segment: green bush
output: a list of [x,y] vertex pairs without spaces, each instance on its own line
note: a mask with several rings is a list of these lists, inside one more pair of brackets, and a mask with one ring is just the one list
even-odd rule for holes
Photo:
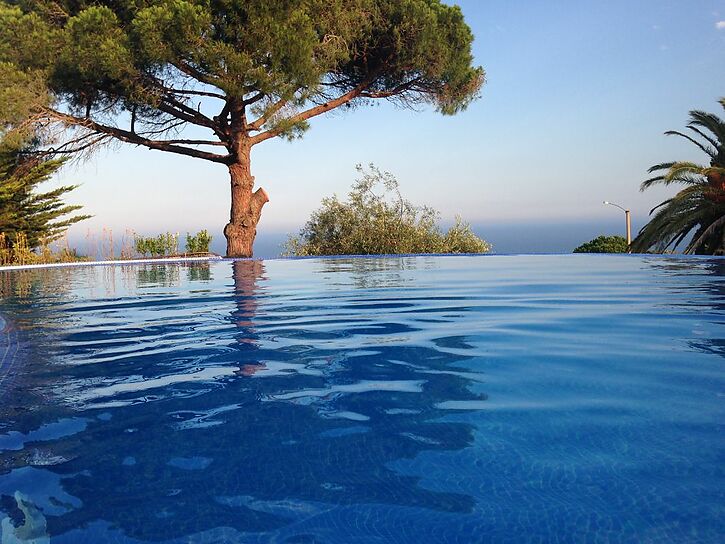
[[[321,208],[315,211],[297,236],[291,236],[285,244],[283,255],[294,256],[372,254],[461,253],[487,253],[492,247],[472,232],[470,226],[457,217],[455,225],[444,234],[437,223],[439,213],[430,207],[416,207],[402,197],[397,180],[393,176],[370,165],[370,171],[366,172],[360,166],[356,167],[362,176],[353,185],[347,201],[342,201],[335,196],[323,199]],[[374,192],[382,187],[381,193]]]
[[627,240],[621,236],[605,236],[601,235],[594,239],[579,246],[572,251],[575,253],[626,253],[628,249]]
[[174,234],[167,232],[154,237],[144,237],[137,235],[134,236],[134,248],[137,253],[143,256],[160,257],[172,255],[178,252],[178,234]]
[[187,232],[186,241],[186,253],[208,253],[210,244],[212,240],[212,236],[208,234],[207,230],[202,230],[192,236]]

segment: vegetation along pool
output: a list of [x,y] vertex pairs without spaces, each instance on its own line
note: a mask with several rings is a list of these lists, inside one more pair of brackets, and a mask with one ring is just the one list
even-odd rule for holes
[[486,256],[234,261],[186,265],[99,266],[0,273],[0,522],[3,543],[223,543],[714,542],[724,542],[725,282],[725,259],[621,256]]

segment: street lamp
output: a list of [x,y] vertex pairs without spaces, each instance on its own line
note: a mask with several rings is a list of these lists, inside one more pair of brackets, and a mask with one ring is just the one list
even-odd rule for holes
[[603,205],[611,205],[620,209],[625,212],[626,226],[626,235],[628,251],[631,244],[631,225],[630,210],[626,209],[619,205],[608,201],[603,201]]

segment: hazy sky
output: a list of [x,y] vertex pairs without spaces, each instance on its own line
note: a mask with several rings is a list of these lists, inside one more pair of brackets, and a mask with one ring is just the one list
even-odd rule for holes
[[[345,194],[356,175],[355,164],[372,162],[397,176],[404,195],[414,202],[438,207],[446,221],[458,213],[474,224],[609,223],[619,210],[600,204],[605,198],[631,208],[638,225],[650,209],[674,191],[659,189],[640,194],[638,187],[650,165],[670,159],[704,160],[692,145],[662,132],[683,127],[690,109],[703,109],[722,114],[717,99],[725,94],[725,0],[519,0],[467,0],[459,2],[475,36],[475,59],[488,73],[481,99],[456,117],[443,117],[429,110],[414,112],[385,104],[316,118],[302,141],[266,141],[253,150],[253,173],[272,198],[263,213],[259,232],[296,231],[327,194]],[[218,240],[229,213],[229,182],[225,167],[196,159],[122,145],[98,153],[90,162],[65,169],[58,182],[83,184],[71,197],[96,217],[72,228],[72,238],[106,227],[117,233],[127,228],[146,233],[209,228]]]

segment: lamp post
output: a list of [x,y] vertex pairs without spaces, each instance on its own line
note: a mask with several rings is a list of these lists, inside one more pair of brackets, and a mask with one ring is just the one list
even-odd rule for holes
[[626,235],[628,251],[631,244],[631,223],[630,210],[626,209],[619,205],[608,201],[603,201],[603,205],[611,205],[620,209],[625,212],[626,228]]

